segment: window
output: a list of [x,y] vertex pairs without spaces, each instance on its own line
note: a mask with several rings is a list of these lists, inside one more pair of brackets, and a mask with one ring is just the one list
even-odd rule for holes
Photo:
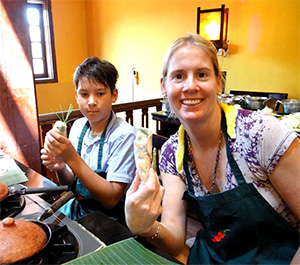
[[53,28],[52,21],[51,4],[50,0],[28,0],[27,14],[27,18],[29,29],[29,34],[31,45],[32,61],[32,65],[34,76],[36,83],[44,83],[57,82],[57,74],[55,53],[54,44]]

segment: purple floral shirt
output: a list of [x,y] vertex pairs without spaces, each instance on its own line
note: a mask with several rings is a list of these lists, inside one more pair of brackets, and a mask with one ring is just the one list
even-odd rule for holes
[[[229,146],[234,157],[247,183],[252,183],[273,208],[300,232],[300,224],[297,218],[290,210],[279,194],[276,191],[269,181],[269,177],[282,156],[296,137],[297,133],[287,127],[279,120],[271,115],[267,115],[263,114],[259,111],[252,111],[239,109],[237,115],[235,129],[236,139],[229,139]],[[175,153],[177,149],[178,141],[178,132],[172,135],[162,148],[159,167],[161,171],[172,175],[176,175],[182,178],[185,182],[187,187],[187,180],[184,172],[181,174],[176,170]],[[204,195],[200,188],[201,185],[192,156],[189,152],[188,157],[188,164],[194,188],[195,195],[200,196]],[[226,170],[226,174],[225,191],[235,188],[237,184],[236,180],[231,170],[229,163],[227,163]]]

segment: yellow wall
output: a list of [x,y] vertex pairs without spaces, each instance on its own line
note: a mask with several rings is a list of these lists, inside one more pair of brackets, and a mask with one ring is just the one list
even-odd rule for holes
[[[72,79],[72,75],[75,68],[86,56],[99,56],[112,62],[119,71],[120,77],[118,82],[119,96],[118,102],[122,101],[131,100],[132,86],[132,79],[131,70],[133,66],[139,71],[140,83],[134,87],[136,99],[154,97],[160,94],[159,82],[161,71],[161,60],[169,44],[176,38],[187,32],[196,32],[196,10],[198,5],[203,9],[220,7],[223,2],[229,9],[229,29],[228,38],[231,44],[229,57],[219,57],[221,68],[227,72],[226,93],[231,89],[290,93],[288,98],[300,98],[299,27],[299,0],[263,0],[259,1],[251,0],[204,1],[180,0],[175,1],[161,0],[118,0],[70,1],[52,0],[55,37],[59,76],[59,83],[50,85],[37,85],[39,113],[48,112],[50,107],[54,108],[62,102],[65,110],[70,102],[74,101]],[[58,95],[66,95],[62,100],[58,100]]]
[[39,113],[46,113],[51,112],[50,108],[59,111],[59,107],[60,103],[64,110],[68,109],[70,102],[77,108],[77,104],[74,95],[74,86],[72,82],[73,74],[76,67],[79,64],[88,56],[87,51],[86,15],[85,14],[85,0],[66,1],[56,0],[52,0],[52,6],[54,29],[55,46],[58,75],[58,83],[42,84],[36,85],[38,108]]

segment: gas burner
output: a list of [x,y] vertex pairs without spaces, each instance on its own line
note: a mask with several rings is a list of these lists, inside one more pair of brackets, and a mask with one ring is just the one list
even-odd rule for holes
[[41,264],[39,265],[48,264],[61,264],[76,258],[78,255],[78,251],[79,247],[78,242],[76,238],[73,233],[69,231],[66,225],[61,226],[54,224],[47,224],[50,228],[52,233],[50,241],[46,247],[41,251],[29,258],[16,263],[17,264]]
[[25,204],[25,199],[23,195],[15,194],[16,195],[11,195],[6,198],[2,201],[0,203],[0,220],[1,220],[7,217],[14,217],[21,212],[24,208],[26,203]]
[[[104,245],[99,239],[89,233],[77,223],[73,221],[60,212],[58,211],[44,221],[50,227],[52,236],[50,240],[43,250],[25,261],[19,262],[19,264],[62,264],[66,262],[77,258],[103,247]],[[25,202],[23,208],[14,218],[28,220],[35,220],[51,205],[36,194],[24,194]]]

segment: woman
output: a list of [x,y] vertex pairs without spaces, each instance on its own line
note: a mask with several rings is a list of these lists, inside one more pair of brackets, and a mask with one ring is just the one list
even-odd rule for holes
[[[274,117],[217,103],[217,96],[221,91],[222,79],[218,64],[215,48],[210,42],[195,34],[191,34],[176,40],[169,48],[164,58],[161,85],[162,93],[168,100],[172,109],[182,124],[177,133],[170,137],[163,147],[161,157],[160,166],[163,188],[161,187],[154,171],[150,171],[148,181],[144,184],[136,177],[127,194],[125,210],[127,224],[134,233],[147,238],[155,245],[172,254],[178,254],[185,244],[186,234],[186,215],[188,208],[198,217],[203,227],[197,234],[195,242],[190,251],[188,263],[193,264],[278,264],[299,264],[299,220],[300,216],[299,185],[300,176],[299,171],[300,140],[296,133],[283,125]],[[160,223],[157,218],[161,213]]]

